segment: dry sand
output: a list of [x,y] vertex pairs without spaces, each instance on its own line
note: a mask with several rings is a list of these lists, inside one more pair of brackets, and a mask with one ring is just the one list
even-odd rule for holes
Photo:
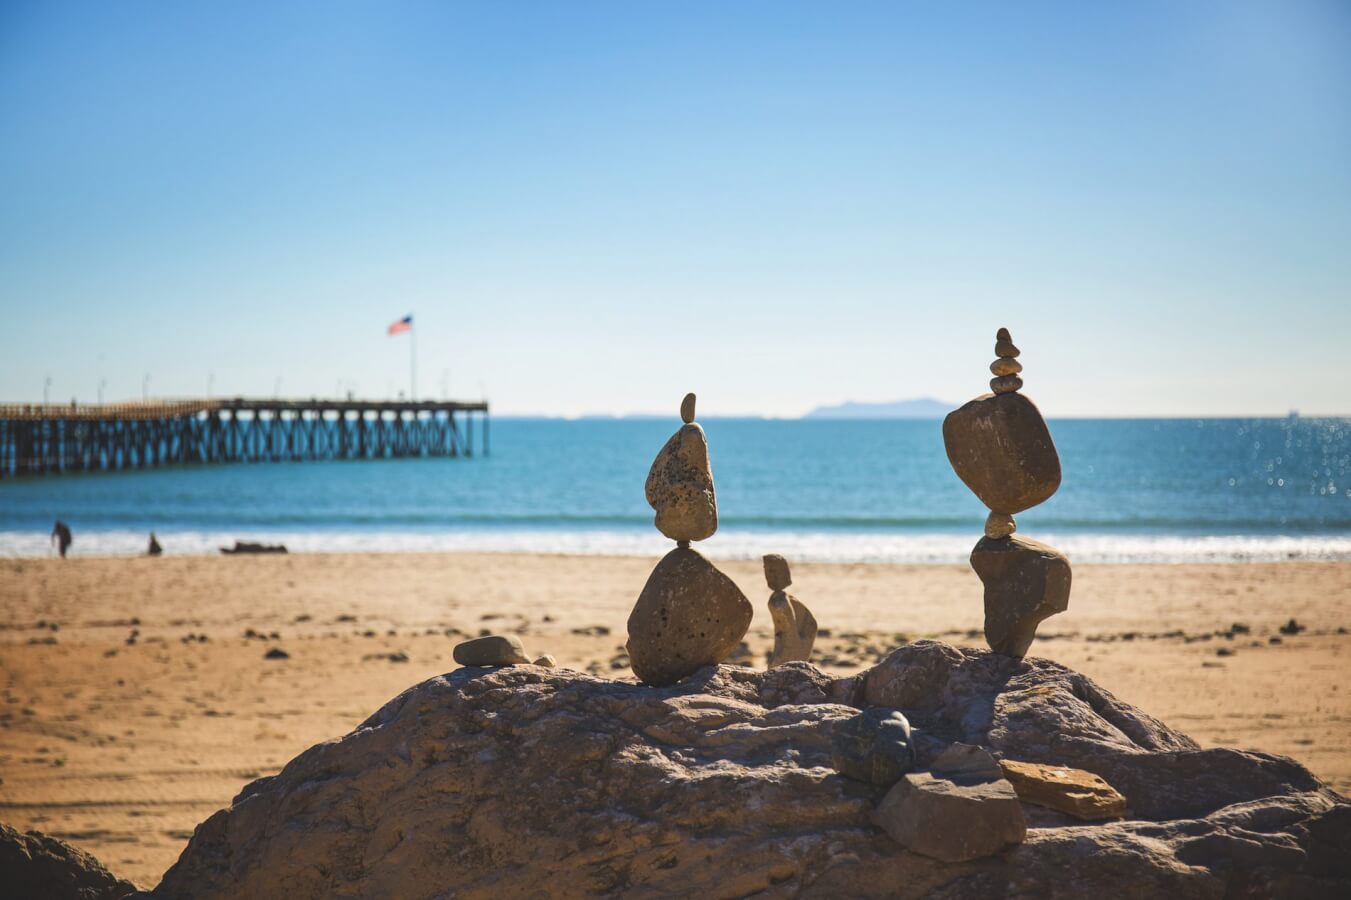
[[[563,665],[628,676],[622,657],[625,618],[655,559],[492,554],[371,555],[0,561],[0,822],[49,832],[94,853],[118,874],[152,886],[180,852],[195,825],[229,800],[249,780],[272,771],[315,742],[343,734],[408,685],[450,669],[453,643],[485,629],[520,633],[532,653],[553,653]],[[1351,563],[1289,563],[1236,565],[1079,566],[1069,612],[1045,623],[1032,651],[1084,671],[1114,693],[1210,745],[1233,745],[1293,756],[1345,794],[1351,787],[1351,692],[1342,691],[1351,639]],[[816,645],[827,669],[853,672],[904,639],[927,637],[980,646],[980,583],[965,566],[821,565],[795,565],[793,590],[831,634]],[[721,564],[751,598],[757,611],[748,639],[758,666],[773,637],[758,563]],[[1277,629],[1293,616],[1309,630],[1295,637]],[[265,652],[280,647],[290,658],[265,660]]]

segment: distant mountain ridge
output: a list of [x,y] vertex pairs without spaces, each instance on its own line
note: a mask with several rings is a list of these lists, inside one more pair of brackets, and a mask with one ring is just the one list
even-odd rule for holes
[[844,403],[817,407],[804,415],[803,419],[930,419],[941,418],[957,406],[932,398],[918,398],[898,401],[869,403],[849,401]]

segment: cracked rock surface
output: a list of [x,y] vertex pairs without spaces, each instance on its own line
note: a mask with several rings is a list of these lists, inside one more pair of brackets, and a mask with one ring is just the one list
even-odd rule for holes
[[[1351,804],[1288,758],[1231,749],[1200,750],[1191,739],[1114,697],[1085,677],[1055,663],[917,641],[854,677],[836,679],[800,661],[763,672],[727,665],[704,667],[682,683],[658,689],[535,666],[459,670],[405,690],[349,735],[311,747],[276,775],[250,783],[229,806],[205,820],[154,893],[159,898],[564,898],[616,893],[631,897],[881,897],[1052,896],[1172,897],[1347,896],[1351,888]],[[980,859],[949,863],[904,850],[869,820],[886,789],[845,779],[830,768],[832,729],[870,704],[900,709],[913,725],[918,771],[955,741],[983,746],[998,758],[1077,768],[1099,775],[1126,797],[1128,817],[1089,825],[1040,806],[1024,805],[1028,828],[1024,843]]]

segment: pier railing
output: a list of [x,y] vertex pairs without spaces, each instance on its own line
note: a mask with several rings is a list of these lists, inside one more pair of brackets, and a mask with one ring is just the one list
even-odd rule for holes
[[489,453],[489,411],[487,402],[339,400],[303,400],[223,398],[150,401],[99,405],[0,404],[0,478],[21,475],[152,467],[157,465],[418,457],[473,456],[475,419],[480,420],[480,452]]

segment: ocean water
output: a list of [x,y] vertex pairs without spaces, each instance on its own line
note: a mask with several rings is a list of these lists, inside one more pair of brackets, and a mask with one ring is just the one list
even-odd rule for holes
[[[680,422],[672,420],[495,420],[490,457],[184,467],[0,480],[0,556],[47,556],[52,522],[61,517],[75,532],[74,555],[140,553],[153,529],[168,553],[208,553],[237,539],[285,542],[292,551],[363,550],[425,551],[450,549],[656,555],[670,546],[655,530],[642,488],[651,460]],[[1052,543],[1079,561],[1222,561],[1351,558],[1351,419],[1060,420],[1049,423],[1064,465],[1062,488],[1045,504],[1017,516],[1020,533]],[[718,493],[721,528],[699,548],[715,558],[749,558],[775,551],[803,560],[942,562],[963,561],[980,535],[986,511],[946,463],[939,421],[829,421],[705,419]]]

